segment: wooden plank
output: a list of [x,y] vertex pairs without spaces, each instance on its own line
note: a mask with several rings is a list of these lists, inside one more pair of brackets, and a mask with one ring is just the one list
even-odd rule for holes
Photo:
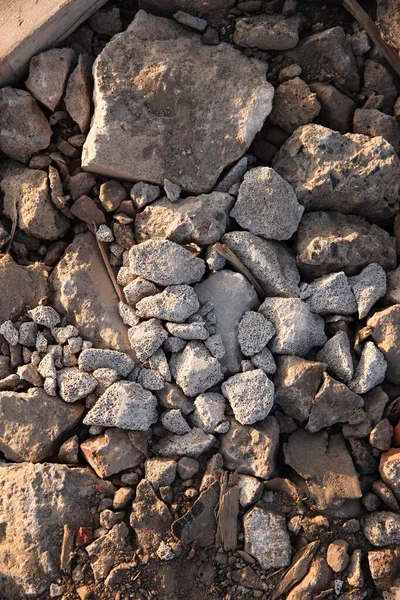
[[84,21],[103,5],[107,0],[0,0],[0,87],[12,84],[19,78],[26,74],[30,59],[34,55],[50,47],[56,46],[69,35]]

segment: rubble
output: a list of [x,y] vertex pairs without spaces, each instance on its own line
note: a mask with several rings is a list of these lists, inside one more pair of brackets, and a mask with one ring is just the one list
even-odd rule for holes
[[25,83],[27,89],[35,98],[39,102],[53,112],[61,101],[68,76],[74,65],[76,59],[75,52],[70,48],[53,48],[30,58],[29,75]]

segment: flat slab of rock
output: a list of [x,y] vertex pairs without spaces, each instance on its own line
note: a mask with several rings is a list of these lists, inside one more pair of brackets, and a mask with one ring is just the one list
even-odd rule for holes
[[400,384],[400,304],[396,304],[386,309],[375,313],[367,322],[367,326],[372,328],[372,336],[376,344],[383,354],[387,362],[386,378],[393,383]]
[[47,464],[10,464],[0,463],[0,520],[6,525],[3,529],[0,557],[3,575],[0,581],[0,595],[5,598],[20,598],[26,595],[35,597],[45,591],[48,587],[60,574],[60,556],[64,525],[68,525],[75,531],[82,526],[90,527],[94,525],[93,518],[102,495],[107,490],[108,484],[98,479],[89,469],[77,468],[71,469],[65,465]]
[[167,533],[172,522],[172,517],[166,505],[158,498],[149,482],[144,478],[138,485],[136,489],[136,496],[132,506],[132,512],[130,518],[130,522],[131,526],[134,530],[139,545],[144,552],[148,553],[156,551],[165,534]]
[[323,126],[311,124],[297,129],[281,148],[274,159],[274,169],[288,182],[293,186],[298,200],[307,211],[326,210],[336,210],[345,213],[359,214],[377,222],[393,217],[398,211],[398,200],[400,185],[400,160],[391,145],[380,138],[349,134],[344,135]]
[[66,315],[69,323],[78,327],[81,335],[99,348],[108,348],[124,352],[132,356],[133,352],[130,345],[127,334],[127,327],[123,324],[118,311],[118,299],[102,260],[95,238],[91,233],[84,233],[76,236],[74,240],[68,247],[64,256],[53,271],[49,282],[52,301],[52,306],[59,312]]
[[[208,46],[203,44],[200,37],[172,21],[155,17],[140,10],[127,30],[111,40],[96,61],[94,68],[95,87],[94,91],[95,113],[90,131],[83,150],[82,162],[84,169],[117,178],[163,184],[165,178],[177,184],[184,190],[195,193],[208,192],[214,185],[223,168],[241,157],[249,146],[271,110],[274,89],[265,79],[265,65],[247,60],[242,54],[228,45]],[[116,95],[113,84],[118,79],[121,92]]]
[[29,68],[29,76],[25,83],[26,87],[38,101],[51,111],[55,110],[61,99],[63,94],[66,81],[76,59],[75,52],[70,48],[53,48],[32,57]]
[[15,262],[9,254],[0,256],[0,289],[9,291],[0,295],[0,322],[3,323],[8,320],[19,316],[25,311],[27,307],[33,307],[37,305],[39,300],[47,295],[47,271],[43,265],[39,263],[25,267]]

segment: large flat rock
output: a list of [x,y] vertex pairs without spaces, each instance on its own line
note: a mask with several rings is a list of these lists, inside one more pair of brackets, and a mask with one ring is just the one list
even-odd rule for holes
[[45,267],[39,263],[26,267],[18,264],[14,261],[10,255],[2,255],[0,258],[0,289],[8,292],[0,294],[0,324],[9,319],[13,319],[19,316],[28,308],[32,308],[37,305],[39,300],[47,295],[47,272]]
[[83,150],[82,163],[86,170],[129,180],[143,180],[160,184],[167,178],[191,193],[207,192],[212,188],[223,168],[242,156],[263,124],[271,109],[274,89],[265,79],[266,68],[261,62],[249,60],[229,45],[207,46],[202,44],[200,36],[167,19],[152,16],[140,10],[127,31],[113,38],[95,62],[94,69],[95,86],[94,91],[95,112],[91,128]]

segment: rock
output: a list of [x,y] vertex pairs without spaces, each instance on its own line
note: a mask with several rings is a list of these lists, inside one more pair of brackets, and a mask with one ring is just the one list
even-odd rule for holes
[[386,483],[393,491],[397,498],[400,499],[400,448],[393,448],[383,453],[380,458],[379,472],[384,483]]
[[206,339],[204,343],[207,348],[212,355],[216,358],[220,360],[225,356],[226,352],[225,347],[223,343],[222,336],[219,334],[214,334]]
[[96,180],[95,176],[90,173],[80,172],[70,177],[68,184],[68,190],[71,196],[72,200],[78,200],[81,196],[85,196],[90,193],[92,189],[96,184]]
[[206,391],[211,387],[217,384],[223,379],[223,375],[221,365],[218,360],[211,356],[209,352],[203,343],[198,341],[190,341],[181,352],[173,355],[170,362],[171,373],[182,390],[188,396],[195,396]]
[[180,324],[176,323],[166,323],[166,328],[169,333],[186,341],[193,340],[205,340],[209,337],[209,333],[204,323],[195,323],[184,323]]
[[183,480],[191,479],[198,473],[200,466],[198,461],[189,457],[183,457],[178,461],[177,466],[177,470],[179,477]]
[[232,7],[234,3],[234,0],[166,0],[140,0],[140,8],[150,12],[155,12],[167,16],[171,16],[177,11],[181,10],[195,14],[204,15],[217,10],[226,10]]
[[[96,108],[91,129],[83,150],[82,162],[84,169],[127,180],[141,180],[162,184],[166,177],[186,191],[197,194],[209,191],[215,184],[222,169],[242,156],[272,108],[273,87],[265,81],[265,67],[262,63],[249,61],[239,52],[228,45],[215,47],[202,44],[201,38],[173,22],[139,11],[128,30],[109,42],[94,66]],[[110,83],[116,79],[127,82],[128,96],[111,93]],[[126,109],[127,100],[140,117],[132,121]],[[146,74],[153,69],[157,70],[158,78],[149,80]],[[171,92],[176,93],[176,102],[170,102]],[[218,74],[221,69],[227,74],[222,80]],[[210,92],[215,100],[209,104]],[[121,135],[121,121],[125,124]],[[235,118],[231,119],[233,105]],[[190,122],[190,128],[182,125]],[[105,136],[104,122],[108,131]],[[207,161],[203,160],[207,150]]]
[[[373,550],[368,552],[368,564],[372,579],[375,587],[379,592],[383,593],[383,598],[390,600],[395,600],[395,598],[398,587],[392,587],[396,582],[400,562],[398,550],[397,548],[391,549],[388,548],[384,550]],[[394,592],[393,596],[387,592],[391,588]]]
[[338,26],[321,31],[303,39],[296,49],[287,54],[302,68],[302,75],[306,82],[311,81],[325,80],[327,74],[331,75],[330,81],[334,84],[339,84],[351,92],[357,92],[359,87],[359,77],[357,71],[356,63],[352,53],[351,46],[342,27]]
[[79,439],[77,434],[69,439],[61,445],[57,457],[58,461],[62,463],[71,464],[79,464]]
[[93,31],[101,36],[111,37],[118,33],[122,30],[122,24],[120,18],[120,8],[113,8],[110,10],[97,10],[89,19],[89,26]]
[[158,418],[157,409],[157,399],[150,391],[146,390],[138,383],[127,381],[119,381],[110,386],[99,399],[93,408],[89,411],[83,422],[88,425],[95,425],[103,427],[116,427],[138,431],[146,431],[150,426],[156,422]]
[[296,77],[278,85],[275,93],[272,110],[269,118],[272,123],[290,133],[292,133],[299,127],[311,123],[314,119],[320,113],[321,107],[316,95],[301,78]]
[[213,274],[195,287],[195,291],[201,304],[211,301],[216,317],[216,334],[220,335],[226,351],[220,361],[232,374],[239,370],[241,355],[238,340],[237,327],[245,312],[257,308],[259,303],[256,292],[243,275],[227,270],[222,270]]
[[270,344],[271,351],[280,354],[288,354],[300,356],[305,356],[314,346],[323,346],[326,341],[326,337],[324,331],[324,320],[319,316],[311,313],[306,303],[299,299],[295,298],[266,298],[259,310],[275,327],[276,333]]
[[276,364],[273,356],[269,349],[265,347],[258,353],[254,354],[251,358],[251,362],[255,368],[263,370],[267,375],[274,374],[276,371]]
[[256,558],[262,568],[266,570],[272,568],[276,569],[289,566],[291,562],[291,548],[289,536],[286,527],[285,518],[270,511],[265,510],[259,507],[254,507],[247,512],[243,518],[243,525],[245,540],[245,551]]
[[342,93],[333,85],[317,82],[312,82],[309,87],[316,95],[321,107],[319,117],[323,125],[344,134],[349,132],[352,128],[353,116],[357,105],[354,101],[346,95]]
[[391,510],[395,512],[399,512],[399,504],[392,490],[381,480],[378,480],[373,482],[372,486],[372,490],[381,501]]
[[8,460],[19,462],[27,461],[32,462],[37,462],[55,454],[66,433],[74,428],[80,421],[83,414],[83,405],[68,406],[59,397],[50,397],[41,388],[32,388],[25,392],[20,393],[8,391],[0,392],[0,449]]
[[219,192],[210,193],[178,200],[172,202],[166,198],[159,199],[139,213],[135,220],[135,232],[137,239],[141,241],[151,238],[158,237],[165,238],[180,244],[195,243],[201,245],[211,244],[219,240],[226,230],[228,215],[234,203],[234,198],[228,194]]
[[349,338],[346,332],[342,331],[338,331],[333,337],[329,339],[321,350],[317,353],[317,360],[326,364],[329,372],[342,381],[347,384],[353,379],[353,374],[354,370]]
[[4,214],[14,220],[15,210],[17,214],[17,225],[24,232],[33,237],[46,240],[55,240],[64,236],[69,226],[69,220],[56,209],[51,201],[48,189],[48,178],[45,172],[40,170],[10,167],[5,173],[1,184],[1,188],[4,194]]
[[[372,453],[372,449],[367,440],[350,437],[348,441],[353,461],[358,472],[362,475],[371,475],[377,471],[378,466],[378,462]],[[376,510],[375,506],[372,510]]]
[[141,209],[147,205],[155,201],[159,197],[160,193],[160,187],[158,186],[149,184],[145,182],[139,182],[134,184],[130,191],[130,195],[132,199],[133,203],[136,208]]
[[221,387],[222,392],[229,402],[233,411],[236,420],[243,425],[250,425],[267,417],[272,407],[274,399],[274,386],[265,373],[260,369],[256,369],[248,372],[236,374],[225,381]]
[[175,286],[169,286],[161,293],[146,297],[140,300],[136,305],[136,310],[138,315],[143,318],[149,318],[153,317],[179,323],[184,321],[198,310],[200,305],[197,296],[192,287],[185,285],[179,285]]
[[207,27],[207,20],[196,17],[182,11],[177,11],[173,16],[174,20],[181,24],[194,30],[201,33],[204,32]]
[[35,98],[49,110],[54,111],[60,102],[63,95],[66,81],[69,74],[74,65],[76,58],[75,52],[70,48],[53,48],[30,58],[29,75],[25,83],[27,89]]
[[347,580],[348,584],[352,587],[362,588],[364,585],[364,577],[361,564],[362,554],[361,549],[355,549],[352,554],[348,566],[348,573]]
[[220,437],[221,448],[220,449],[225,469],[236,470],[240,473],[250,475],[264,479],[270,478],[275,469],[275,464],[279,441],[279,428],[276,419],[272,417],[268,417],[264,421],[256,426],[245,426],[232,419],[229,431]]
[[107,212],[111,212],[116,211],[119,207],[122,201],[126,198],[127,194],[125,189],[119,181],[111,180],[104,183],[100,186],[100,190],[99,199],[102,205]]
[[387,451],[391,447],[394,429],[389,420],[385,418],[378,423],[372,430],[370,434],[369,441],[372,446],[382,451]]
[[373,342],[366,342],[361,355],[360,361],[355,372],[354,378],[349,386],[355,393],[364,394],[384,381],[387,368],[387,364],[383,353],[379,351]]
[[25,311],[27,307],[32,307],[37,305],[39,300],[47,296],[47,271],[42,263],[36,263],[27,267],[17,264],[8,253],[0,256],[0,285],[1,289],[5,289],[12,290],[12,293],[0,294],[0,322],[1,324],[10,319],[14,319],[19,316]]
[[248,17],[237,20],[233,40],[235,44],[244,47],[255,47],[261,50],[286,50],[295,47],[299,40],[299,32],[301,20],[299,15],[288,17],[278,14],[274,15],[262,15],[254,17]]
[[342,212],[359,214],[377,222],[392,217],[397,210],[399,187],[400,160],[391,146],[380,138],[370,138],[366,136],[348,134],[344,136],[337,132],[320,125],[311,124],[300,128],[286,141],[277,154],[273,162],[274,169],[294,188],[298,201],[305,206],[306,211],[329,210],[337,210]]
[[96,379],[89,374],[80,372],[81,371],[75,367],[71,368],[66,368],[57,372],[57,381],[61,398],[68,403],[73,403],[88,396],[96,388],[98,383]]
[[396,152],[400,152],[400,144],[399,140],[400,136],[400,125],[396,117],[385,114],[379,110],[375,109],[356,109],[353,119],[353,129],[354,133],[362,134],[372,138],[380,136],[393,147]]
[[314,278],[335,271],[342,270],[348,275],[353,275],[371,263],[377,263],[385,269],[389,269],[395,266],[396,259],[395,240],[385,231],[376,225],[371,225],[362,217],[355,215],[345,215],[336,211],[326,212],[305,213],[297,233],[297,259],[300,270],[308,278]]
[[158,499],[149,482],[144,478],[138,485],[136,489],[136,497],[132,505],[132,512],[130,518],[130,523],[134,530],[139,544],[143,552],[149,553],[156,551],[162,539],[167,532],[172,522],[172,517],[167,507],[162,501]]
[[346,568],[349,563],[350,557],[348,553],[349,543],[345,540],[341,539],[337,539],[329,544],[327,551],[327,561],[328,565],[332,568],[335,573],[340,573]]
[[9,344],[11,346],[17,346],[19,338],[18,330],[14,326],[11,320],[7,320],[0,327],[0,333]]
[[251,356],[261,351],[274,335],[275,330],[272,324],[264,318],[262,314],[252,311],[247,311],[243,316],[238,326],[238,339],[241,350],[247,356]]
[[183,435],[189,433],[191,429],[181,412],[180,409],[173,409],[166,412],[161,418],[161,422],[164,428],[172,433],[179,435]]
[[158,490],[160,487],[172,484],[176,476],[177,464],[174,460],[163,458],[150,458],[145,461],[145,479],[150,482],[154,490]]
[[[94,578],[96,582],[101,581],[109,574],[116,561],[116,557],[122,552],[128,550],[126,540],[129,530],[125,523],[118,523],[109,532],[101,536],[85,548],[89,556]],[[88,599],[88,594],[84,596],[80,596],[82,600]],[[90,599],[91,592],[89,592]]]
[[319,591],[323,594],[328,588],[329,590],[332,580],[332,572],[324,558],[317,556],[312,562],[307,574],[305,576],[301,581],[301,582],[294,586],[287,596],[287,600],[311,600],[319,595]]
[[182,390],[175,384],[169,383],[165,383],[163,390],[157,390],[156,394],[162,405],[167,409],[180,409],[183,414],[187,415],[192,412],[193,412],[194,408],[193,401],[183,394]]
[[275,240],[288,240],[297,229],[304,210],[297,201],[294,191],[274,170],[268,167],[258,167],[247,172],[240,187],[237,201],[230,214],[243,228],[248,229],[251,233]]
[[89,56],[84,54],[80,54],[77,65],[68,80],[64,99],[66,108],[70,116],[78,125],[82,133],[86,134],[89,130],[91,115],[92,87],[93,87],[91,68],[91,60]]
[[323,315],[330,314],[349,315],[354,314],[357,310],[357,303],[346,275],[342,271],[330,275],[326,275],[314,280],[311,284],[305,285],[300,294],[300,298],[306,301],[312,312]]
[[159,292],[158,288],[152,283],[140,277],[138,277],[125,285],[123,290],[127,303],[131,306],[135,306],[143,298],[150,296]]
[[207,392],[197,396],[194,403],[195,409],[191,417],[191,422],[193,426],[201,429],[206,433],[225,433],[229,428],[229,423],[226,419],[225,414],[225,398],[219,393]]
[[393,81],[393,77],[390,73],[381,63],[370,60],[366,60],[364,74],[364,88],[368,95],[374,92],[379,97],[383,99],[382,108],[385,112],[392,113],[393,105],[397,95],[397,91]]
[[50,143],[50,139],[52,135],[52,130],[45,116],[35,101],[29,93],[23,90],[9,87],[5,87],[0,90],[0,150],[10,157],[23,163],[28,163],[32,155],[48,147]]
[[400,266],[394,270],[387,272],[387,292],[384,300],[388,304],[400,304]]
[[3,576],[0,582],[0,593],[5,598],[20,598],[27,595],[35,597],[43,593],[60,574],[60,559],[63,527],[66,523],[74,530],[83,525],[94,526],[93,517],[102,494],[107,490],[107,483],[99,480],[87,469],[79,468],[71,469],[65,465],[31,463],[17,464],[0,463],[0,509],[1,521],[7,524],[3,529],[2,542],[0,552]]
[[98,348],[109,348],[132,354],[127,334],[127,330],[119,315],[117,297],[105,267],[94,237],[91,233],[78,234],[68,247],[64,256],[53,271],[50,280],[50,287],[51,303],[60,313],[65,314],[69,323],[77,326],[83,338],[90,341]]
[[80,370],[91,372],[101,369],[113,369],[122,377],[127,377],[134,367],[135,363],[131,357],[125,353],[111,350],[94,348],[88,348],[90,349],[85,349],[80,353],[78,362]]
[[378,0],[377,5],[377,10],[378,26],[386,39],[399,51],[400,47],[399,37],[400,33],[400,22],[396,0]]
[[374,341],[385,357],[387,364],[386,378],[393,383],[400,384],[400,305],[396,304],[382,311],[376,312],[367,322],[367,326],[371,328],[371,334]]
[[238,474],[239,501],[241,506],[245,508],[250,505],[256,503],[261,498],[264,488],[263,484],[256,478],[248,475]]
[[287,443],[283,446],[286,463],[294,469],[304,479],[311,501],[316,504],[318,510],[324,510],[331,507],[338,507],[346,501],[361,498],[362,494],[356,471],[341,434],[332,435],[329,439],[328,433],[324,431],[312,435],[303,430],[298,430],[290,436]]
[[243,177],[248,169],[249,164],[249,160],[247,156],[244,156],[226,172],[222,178],[215,187],[215,191],[222,192],[228,192],[230,188],[238,184],[242,181]]
[[92,437],[82,443],[80,447],[84,456],[87,461],[95,471],[100,478],[109,477],[124,470],[137,467],[143,460],[146,454],[144,445],[139,446],[133,443],[134,439],[127,432],[120,429],[112,428],[105,431],[103,435]]
[[386,294],[387,285],[386,280],[386,274],[383,268],[379,264],[373,263],[364,268],[359,275],[349,278],[349,282],[357,301],[359,318],[361,319],[365,317],[376,302]]
[[381,547],[398,544],[400,543],[400,515],[398,514],[387,511],[381,511],[365,515],[363,525],[363,531],[365,536],[373,546]]
[[310,361],[294,356],[280,356],[278,360],[277,374],[275,380],[275,400],[282,408],[286,414],[302,423],[308,419],[314,397],[321,384],[322,375],[326,367],[323,363]]
[[189,250],[173,242],[159,238],[155,238],[146,241],[131,248],[129,252],[129,265],[130,271],[134,274],[147,279],[162,286],[185,284],[191,284],[200,281],[204,274],[205,270],[205,264],[203,260],[194,256]]
[[192,458],[197,458],[204,452],[211,449],[215,445],[216,439],[213,435],[204,433],[201,429],[193,428],[190,432],[184,435],[179,435],[169,434],[157,442],[154,446],[154,451],[161,456],[169,458],[186,456]]
[[199,497],[183,517],[173,522],[171,529],[174,536],[184,544],[196,543],[196,546],[205,547],[215,544],[215,536],[217,528],[217,524],[215,516],[215,511],[219,501],[219,482],[217,481],[210,485],[210,487],[202,492]]
[[88,196],[83,195],[75,201],[70,210],[72,215],[73,215],[84,222],[92,228],[93,227],[93,223],[97,226],[104,224],[106,220],[103,211],[100,209],[98,207],[94,200]]
[[129,329],[128,334],[130,343],[138,359],[142,362],[147,359],[159,349],[168,336],[168,334],[162,326],[160,320],[152,318],[137,325]]

